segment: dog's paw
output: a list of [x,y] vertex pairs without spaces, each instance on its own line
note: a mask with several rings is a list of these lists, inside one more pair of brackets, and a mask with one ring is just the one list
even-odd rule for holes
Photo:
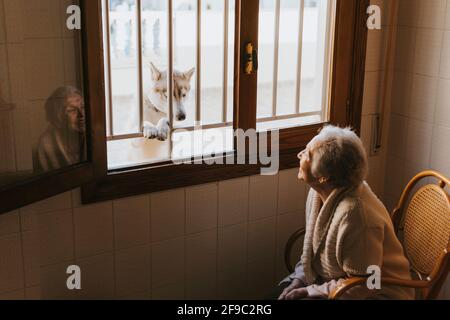
[[144,125],[143,132],[144,138],[149,139],[154,139],[158,137],[159,132],[158,128],[149,123],[145,123]]
[[165,141],[168,139],[170,131],[170,126],[169,122],[165,119],[161,119],[159,123],[158,122],[157,130],[158,132],[156,138],[160,141]]

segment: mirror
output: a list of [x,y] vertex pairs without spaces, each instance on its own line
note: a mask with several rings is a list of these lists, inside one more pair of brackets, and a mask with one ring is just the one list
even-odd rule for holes
[[83,95],[82,76],[81,31],[69,24],[79,18],[78,1],[48,0],[44,1],[24,0],[21,1],[0,1],[0,187],[12,185],[24,180],[78,164],[86,161],[86,139],[85,104]]

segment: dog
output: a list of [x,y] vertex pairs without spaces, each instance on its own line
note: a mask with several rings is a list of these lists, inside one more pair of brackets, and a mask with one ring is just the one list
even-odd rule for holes
[[[143,134],[146,139],[156,139],[160,141],[167,141],[171,130],[169,118],[167,88],[168,84],[167,75],[167,71],[161,71],[152,63],[150,63],[152,85],[150,91],[145,97],[144,114],[144,121]],[[175,121],[185,121],[187,116],[185,105],[191,90],[191,80],[195,72],[195,67],[185,72],[181,72],[174,70],[173,79],[173,113]]]

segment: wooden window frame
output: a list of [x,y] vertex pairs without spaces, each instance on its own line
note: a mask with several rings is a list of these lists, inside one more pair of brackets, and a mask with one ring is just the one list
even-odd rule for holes
[[[106,127],[104,101],[99,105],[92,116],[94,135],[94,158],[95,180],[82,187],[82,203],[90,203],[190,186],[258,174],[262,165],[208,165],[204,164],[188,165],[176,165],[168,162],[153,168],[148,166],[134,167],[128,171],[107,171],[107,156]],[[342,126],[351,126],[360,133],[367,37],[367,9],[370,0],[336,0],[336,24],[332,78],[330,123]],[[234,128],[240,128],[244,130],[256,128],[257,108],[257,74],[245,75],[243,69],[242,54],[247,43],[252,42],[258,47],[259,0],[236,0],[235,57]],[[297,154],[317,133],[325,123],[314,125],[280,130],[280,170],[291,168],[298,166]],[[88,44],[97,58],[97,64],[103,67],[103,49]],[[99,28],[93,32],[102,34],[101,10],[94,24]],[[88,9],[99,10],[98,1],[92,1]],[[103,79],[103,71],[95,76],[99,79]]]
[[[81,0],[83,23],[82,33],[83,41],[83,61],[85,93],[87,110],[88,154],[88,162],[60,170],[0,189],[0,213],[10,211],[82,185],[82,202],[85,204],[201,184],[259,174],[262,165],[177,165],[167,162],[155,167],[148,166],[134,167],[127,171],[108,171],[107,150],[104,65],[103,53],[102,0]],[[330,123],[342,126],[352,126],[356,132],[360,132],[367,38],[366,11],[370,0],[336,0],[336,19],[334,53],[331,88],[331,102]],[[234,127],[246,130],[256,128],[257,109],[257,74],[245,75],[243,71],[242,54],[247,43],[252,42],[258,47],[259,0],[236,0],[235,56],[234,85]],[[325,123],[280,130],[280,171],[298,166],[297,154],[317,133]],[[232,154],[226,157],[237,157]]]

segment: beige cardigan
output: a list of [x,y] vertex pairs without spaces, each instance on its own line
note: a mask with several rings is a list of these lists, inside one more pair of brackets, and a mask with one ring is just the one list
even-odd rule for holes
[[[358,188],[350,189],[339,189],[334,191],[323,205],[320,197],[314,190],[310,191],[307,202],[306,211],[306,217],[307,225],[302,258],[290,280],[297,278],[303,280],[311,297],[328,297],[329,293],[346,278],[353,276],[367,276],[369,266],[380,266],[383,277],[392,277],[410,280],[409,263],[404,254],[402,246],[396,236],[392,222],[386,209],[367,184],[363,183]],[[414,299],[414,290],[388,286],[383,287],[379,290],[370,290],[365,285],[350,290],[343,298],[348,299]]]

